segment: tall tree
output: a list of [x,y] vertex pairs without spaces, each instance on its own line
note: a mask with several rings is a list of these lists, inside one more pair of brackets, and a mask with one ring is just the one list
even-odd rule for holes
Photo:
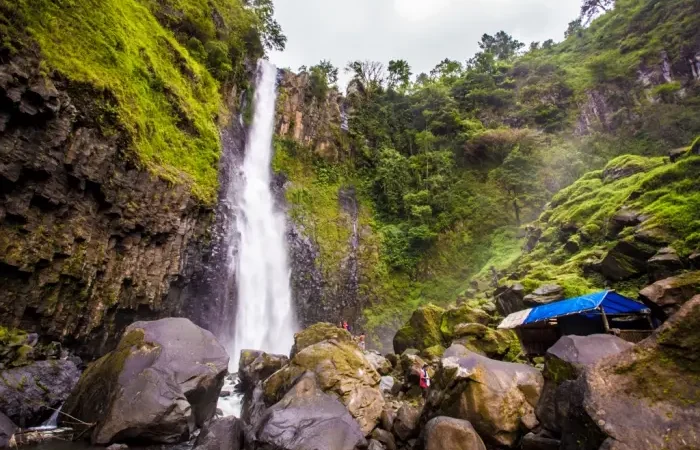
[[351,81],[351,85],[356,87],[367,96],[371,96],[375,92],[381,89],[385,79],[384,65],[379,62],[365,60],[361,61],[350,61],[345,69],[346,73],[350,73],[354,75]]
[[287,38],[283,33],[280,24],[274,18],[274,5],[272,0],[248,0],[248,5],[252,8],[259,20],[258,30],[261,36],[263,43],[267,49],[280,51],[284,50],[286,46]]
[[393,60],[389,62],[388,69],[389,74],[388,81],[388,88],[403,90],[407,89],[410,83],[410,78],[412,74],[410,66],[406,60]]
[[515,39],[504,31],[500,31],[493,36],[486,34],[483,35],[478,45],[482,50],[484,52],[493,54],[496,59],[501,60],[508,60],[517,55],[519,51],[525,47],[525,44]]
[[583,3],[581,7],[581,18],[583,22],[587,23],[591,21],[599,12],[607,12],[614,4],[614,0],[583,0]]
[[447,84],[451,84],[459,78],[463,70],[463,66],[459,61],[455,61],[448,59],[443,59],[435,68],[431,70],[430,74],[433,79],[438,80]]

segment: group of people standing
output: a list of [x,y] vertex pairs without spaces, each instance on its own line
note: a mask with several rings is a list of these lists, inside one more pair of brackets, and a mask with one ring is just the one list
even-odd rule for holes
[[[362,351],[365,351],[366,347],[365,339],[365,335],[363,334],[356,337],[355,338],[359,346]],[[345,320],[344,320],[339,323],[339,327],[347,331],[352,334],[350,327],[347,321]]]

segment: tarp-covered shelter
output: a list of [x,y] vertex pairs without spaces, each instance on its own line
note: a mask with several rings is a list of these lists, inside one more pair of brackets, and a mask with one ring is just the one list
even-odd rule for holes
[[653,327],[650,310],[643,304],[612,291],[601,291],[528,309],[511,314],[502,321],[498,328],[507,329],[514,329],[520,340],[526,355],[543,355],[562,335],[578,335],[583,336],[604,333],[613,333],[628,341],[637,342],[651,334]]

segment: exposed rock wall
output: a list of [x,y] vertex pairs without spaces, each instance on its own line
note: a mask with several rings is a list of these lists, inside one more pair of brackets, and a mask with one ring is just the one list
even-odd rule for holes
[[329,160],[336,160],[341,157],[342,149],[341,141],[342,137],[344,98],[335,88],[330,88],[325,99],[321,101],[313,96],[310,75],[304,72],[298,75],[288,71],[284,70],[280,72],[279,81],[278,116],[276,122],[276,131],[278,136],[292,139],[300,144],[313,149],[321,156]]
[[0,67],[0,287],[0,323],[38,332],[45,337],[76,346],[83,355],[95,355],[110,347],[123,328],[135,320],[181,314],[184,295],[180,295],[189,275],[185,267],[197,267],[192,262],[201,259],[207,227],[212,219],[211,210],[198,203],[191,195],[187,183],[169,183],[134,163],[128,154],[128,141],[110,112],[111,95],[88,86],[67,82],[59,77],[43,75],[38,60],[18,57]]

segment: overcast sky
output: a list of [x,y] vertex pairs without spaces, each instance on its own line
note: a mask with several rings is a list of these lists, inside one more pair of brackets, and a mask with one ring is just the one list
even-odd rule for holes
[[271,54],[271,60],[279,67],[297,69],[302,65],[309,66],[327,58],[342,70],[348,61],[362,59],[381,61],[386,65],[390,59],[406,59],[412,67],[414,74],[430,71],[437,63],[446,58],[462,61],[469,59],[478,49],[477,43],[483,33],[494,34],[502,29],[523,42],[542,41],[552,38],[560,42],[569,22],[577,16],[581,0],[274,0],[277,18],[288,38],[287,48],[284,52]]

